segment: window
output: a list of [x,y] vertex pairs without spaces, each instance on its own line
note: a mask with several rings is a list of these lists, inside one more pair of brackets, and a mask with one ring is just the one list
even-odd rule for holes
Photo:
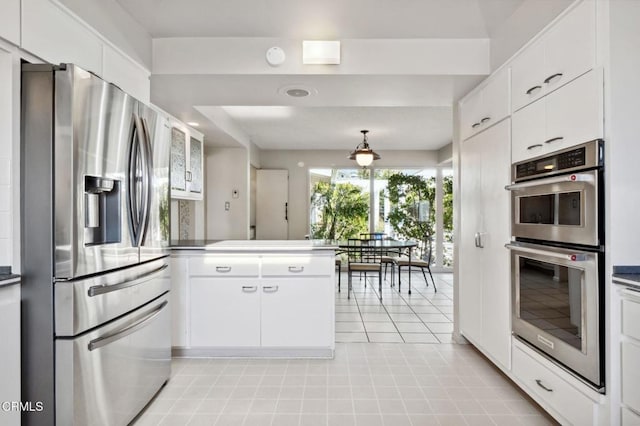
[[453,264],[453,213],[453,169],[440,167],[427,169],[405,168],[383,169],[310,169],[310,238],[337,239],[357,238],[363,232],[383,232],[390,237],[400,239],[424,240],[426,235],[430,236],[432,247],[432,262],[435,269],[450,269]]

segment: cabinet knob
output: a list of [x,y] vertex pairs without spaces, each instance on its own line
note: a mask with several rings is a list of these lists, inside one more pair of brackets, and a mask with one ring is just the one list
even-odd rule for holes
[[478,123],[475,123],[470,127],[475,128],[479,126],[480,126],[480,122],[476,122]]
[[264,292],[269,293],[277,292],[279,288],[279,286],[275,285],[277,286],[264,286],[263,289]]
[[563,73],[556,73],[546,78],[544,81],[545,84],[548,84],[553,80],[557,78],[559,78],[563,76]]
[[304,271],[304,267],[302,266],[289,266],[288,268],[289,272],[296,273],[300,273]]
[[535,381],[537,385],[543,389],[548,392],[553,392],[553,389],[549,388],[544,385],[540,379],[536,379]]
[[555,137],[550,139],[549,139],[545,141],[545,144],[552,143],[552,142],[559,141],[565,139],[562,137]]
[[488,121],[491,120],[491,117],[485,117],[481,119],[480,123],[483,124]]
[[527,147],[527,150],[531,150],[535,148],[541,147],[544,145],[540,144],[533,144],[535,145],[531,145]]
[[542,86],[538,85],[536,85],[527,90],[526,93],[527,95],[531,95],[533,92],[538,90],[542,88]]
[[221,273],[226,273],[230,272],[232,268],[229,266],[216,266],[215,271]]
[[243,286],[242,289],[243,292],[250,293],[256,292],[258,287],[256,286]]

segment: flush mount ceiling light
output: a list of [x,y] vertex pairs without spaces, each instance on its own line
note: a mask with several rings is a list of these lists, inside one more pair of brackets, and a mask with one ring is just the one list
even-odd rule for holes
[[318,93],[316,89],[300,84],[292,84],[294,85],[289,85],[279,88],[278,91],[279,94],[289,96],[289,97],[300,98],[306,97],[314,95]]
[[340,64],[340,41],[321,41],[316,40],[312,41],[303,41],[303,64],[307,65],[310,64],[325,64],[336,65]]
[[351,152],[348,158],[357,162],[357,164],[364,168],[372,164],[373,161],[381,158],[380,155],[373,151],[369,146],[367,136],[368,130],[360,130],[363,135],[363,141],[357,146],[353,152]]

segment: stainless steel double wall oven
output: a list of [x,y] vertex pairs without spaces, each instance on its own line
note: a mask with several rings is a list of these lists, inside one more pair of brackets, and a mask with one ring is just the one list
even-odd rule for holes
[[514,335],[540,351],[578,376],[596,389],[604,390],[604,330],[603,326],[604,202],[603,192],[604,166],[604,144],[600,139],[542,156],[514,164],[512,168],[512,184],[506,188],[512,192],[512,233],[516,240],[506,246],[511,252],[512,288],[512,328]]

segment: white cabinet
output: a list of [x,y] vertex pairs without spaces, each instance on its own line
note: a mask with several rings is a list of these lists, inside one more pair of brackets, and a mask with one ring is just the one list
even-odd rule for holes
[[16,45],[20,45],[20,0],[3,0],[1,8],[0,19],[0,37]]
[[105,44],[103,48],[103,69],[102,76],[105,80],[115,84],[127,93],[139,100],[147,104],[150,102],[150,75],[149,71],[129,59],[112,47]]
[[173,127],[171,133],[171,197],[177,199],[202,200],[204,192],[204,173],[203,175],[204,153],[203,139],[202,135],[177,122],[173,122]]
[[22,0],[22,48],[48,62],[56,64],[64,62],[75,64],[86,70],[102,76],[102,59],[103,53],[102,48],[103,44],[100,38],[86,26],[67,13],[62,7],[49,0]]
[[174,283],[173,291],[178,311],[174,313],[173,344],[183,355],[212,356],[308,356],[331,357],[334,349],[334,289],[335,275],[333,251],[292,253],[281,252],[276,254],[245,250],[239,253],[179,252],[173,255],[172,279]]
[[235,347],[255,347],[260,346],[261,337],[260,332],[260,283],[254,279],[206,277],[190,278],[191,305],[190,310],[191,336],[191,346],[198,347],[226,346]]
[[579,390],[573,384],[561,377],[552,365],[541,357],[531,353],[531,349],[523,347],[519,344],[514,344],[513,351],[513,374],[527,392],[531,396],[546,409],[561,417],[557,418],[562,424],[583,425],[594,425],[598,423],[598,403]]
[[554,151],[569,147],[595,139],[603,137],[603,82],[601,70],[592,70],[553,93],[515,112],[512,117],[512,161],[516,162]]
[[497,123],[501,120],[509,115],[509,68],[504,68],[491,76],[480,85],[474,92],[460,102],[460,109],[461,137],[464,140],[485,129]]
[[621,355],[622,400],[625,407],[633,412],[629,414],[627,423],[632,420],[635,413],[637,421],[640,411],[640,292],[627,289],[621,291],[622,299],[621,304],[622,308],[621,317],[622,330]]
[[508,119],[462,143],[461,152],[461,208],[460,253],[460,277],[459,281],[460,301],[460,328],[463,335],[494,360],[509,369],[511,327],[510,322],[510,280],[509,255],[504,246],[510,239],[510,224],[509,194],[504,188],[510,181],[510,157],[509,152],[510,120]]
[[[0,286],[0,341],[2,345],[0,352],[0,402],[21,401],[20,354],[20,288],[19,284]],[[20,426],[20,410],[0,411],[1,424],[9,426]]]
[[596,34],[595,1],[585,0],[567,14],[536,41],[513,60],[511,68],[511,101],[512,111],[516,111],[521,108],[571,81],[594,67],[596,58]]
[[640,426],[640,415],[635,413],[628,409],[624,408],[622,408],[622,414],[621,418],[622,422],[622,426]]

